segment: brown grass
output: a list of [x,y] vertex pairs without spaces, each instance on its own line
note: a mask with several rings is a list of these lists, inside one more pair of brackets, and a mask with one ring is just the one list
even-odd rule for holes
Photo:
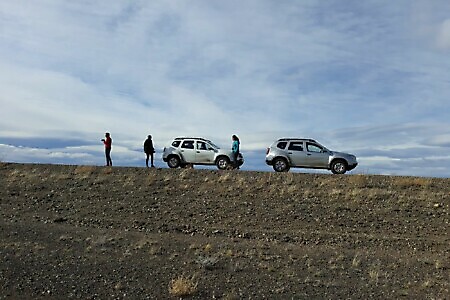
[[368,184],[368,176],[364,175],[356,174],[358,175],[354,175],[348,176],[348,183],[356,187],[366,187]]
[[185,297],[194,295],[197,291],[197,289],[198,283],[194,281],[193,277],[189,278],[184,276],[179,276],[178,278],[171,280],[170,284],[169,285],[169,294],[173,296],[181,297]]
[[396,182],[396,185],[403,188],[409,188],[413,187],[420,188],[425,188],[430,187],[432,182],[429,178],[413,177],[401,177],[403,178],[399,178]]
[[74,171],[75,175],[79,175],[80,177],[87,178],[91,175],[93,174],[96,169],[96,167],[94,166],[77,166],[75,170]]

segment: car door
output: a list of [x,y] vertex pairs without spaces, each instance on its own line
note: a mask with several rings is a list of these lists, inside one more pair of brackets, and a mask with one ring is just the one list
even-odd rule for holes
[[215,153],[211,146],[209,146],[206,142],[202,141],[197,141],[196,144],[196,159],[197,163],[206,164],[214,164],[214,157]]
[[292,166],[304,166],[306,163],[306,157],[307,159],[306,153],[304,150],[304,145],[303,141],[291,141],[288,146],[287,148],[287,152],[289,157],[291,161]]
[[308,166],[314,168],[327,168],[328,164],[329,156],[329,154],[324,148],[317,144],[312,142],[306,142],[307,167]]
[[185,140],[182,143],[181,147],[180,145],[180,151],[184,161],[187,163],[195,163],[196,161],[196,153],[194,145],[195,145],[195,141],[193,140]]

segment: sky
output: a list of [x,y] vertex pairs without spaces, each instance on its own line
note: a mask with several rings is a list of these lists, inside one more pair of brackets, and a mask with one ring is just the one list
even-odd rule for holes
[[238,134],[246,161],[242,170],[272,171],[265,163],[266,148],[276,139],[284,137],[314,138],[329,149],[356,154],[359,164],[352,174],[369,174],[450,177],[450,2],[446,0],[323,0],[226,0],[129,0],[66,1],[54,0],[14,1],[0,0],[0,161],[10,162],[105,165],[103,145],[99,140],[109,131],[113,140],[112,160],[117,166],[145,166],[142,143],[148,134],[152,134],[156,149],[156,166],[167,167],[161,159],[162,148],[176,136],[199,136],[210,139],[223,148],[231,147],[231,134]]

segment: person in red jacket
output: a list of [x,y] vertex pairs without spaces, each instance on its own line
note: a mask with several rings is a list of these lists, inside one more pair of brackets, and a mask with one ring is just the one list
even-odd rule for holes
[[100,140],[104,143],[105,148],[106,162],[106,166],[112,166],[112,162],[110,154],[112,146],[112,140],[109,132],[106,132],[105,135],[105,139]]

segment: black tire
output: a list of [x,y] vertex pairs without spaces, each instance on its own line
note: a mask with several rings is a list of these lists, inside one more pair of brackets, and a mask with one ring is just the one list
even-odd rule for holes
[[347,170],[347,163],[343,160],[336,160],[332,162],[331,167],[331,172],[334,174],[345,174]]
[[167,163],[170,168],[178,168],[180,166],[180,162],[181,162],[179,157],[175,155],[173,155],[169,157]]
[[230,165],[230,159],[224,156],[220,156],[216,161],[216,165],[219,170],[223,170],[227,169]]
[[273,161],[273,169],[277,172],[285,172],[289,171],[290,167],[286,159],[282,158],[275,158]]

